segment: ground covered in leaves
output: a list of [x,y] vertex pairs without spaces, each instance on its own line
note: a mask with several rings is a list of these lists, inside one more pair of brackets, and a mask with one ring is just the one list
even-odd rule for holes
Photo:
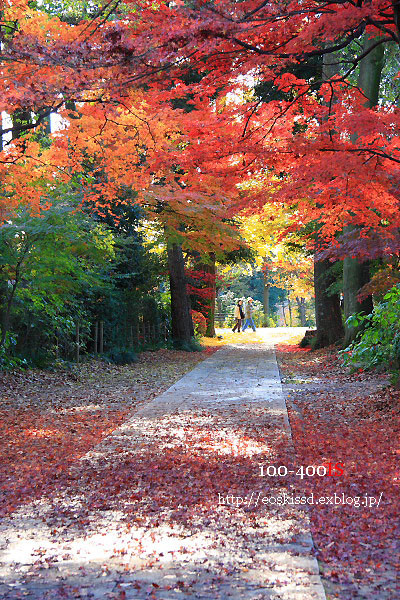
[[[295,346],[279,345],[277,353],[286,395],[298,464],[315,466],[342,463],[343,473],[330,476],[306,475],[302,482],[308,493],[320,496],[334,497],[337,505],[311,506],[312,531],[328,599],[355,600],[369,599],[392,600],[400,597],[400,586],[398,576],[400,564],[399,541],[399,506],[400,502],[399,475],[400,391],[389,386],[386,375],[359,371],[352,373],[344,367],[334,348],[312,352]],[[361,506],[365,497],[382,498],[378,506]],[[343,498],[360,498],[360,507],[355,503],[342,505]]]
[[252,333],[246,339],[250,346],[232,344],[198,367],[166,393],[138,407],[133,416],[71,466],[53,494],[47,492],[35,501],[25,504],[1,521],[0,596],[14,600],[25,597],[40,600],[84,598],[117,600],[178,600],[182,598],[260,600],[322,600],[306,513],[298,507],[268,501],[290,494],[290,482],[280,478],[268,482],[259,476],[259,463],[290,465],[293,457],[286,421],[286,412],[273,351],[254,339]]
[[[161,511],[172,511],[184,532],[176,532],[177,547],[171,547],[181,562],[192,553],[209,565],[209,549],[200,545],[200,538],[215,535],[215,497],[220,490],[240,494],[245,490],[264,490],[269,482],[281,488],[340,500],[337,504],[310,506],[310,516],[315,547],[328,600],[393,600],[399,597],[399,468],[400,392],[388,386],[386,375],[361,372],[349,373],[333,349],[311,352],[294,345],[278,345],[277,351],[296,453],[296,468],[310,466],[309,475],[278,478],[270,482],[258,477],[257,461],[290,466],[291,453],[278,435],[279,429],[265,413],[255,415],[252,406],[236,408],[230,417],[202,411],[143,420],[136,437],[123,429],[109,440],[110,452],[118,458],[113,469],[99,452],[98,444],[150,399],[157,396],[217,348],[225,344],[263,342],[263,332],[236,335],[225,331],[222,339],[215,339],[205,353],[188,353],[164,350],[142,354],[138,363],[124,367],[93,361],[71,371],[28,371],[0,375],[0,515],[11,514],[25,528],[28,516],[38,519],[49,502],[61,502],[54,492],[65,490],[67,501],[47,518],[51,536],[63,538],[66,548],[76,537],[93,535],[93,544],[84,545],[93,552],[102,538],[109,545],[111,525],[124,528],[126,519],[134,516],[134,528],[142,528],[145,539],[153,524],[151,544],[156,544]],[[223,556],[241,577],[234,585],[246,585],[242,576],[254,571],[254,594],[261,585],[271,590],[295,580],[278,565],[266,554],[263,535],[272,535],[277,543],[291,548],[290,564],[296,569],[293,547],[300,553],[307,543],[301,530],[294,529],[288,513],[285,526],[270,509],[267,520],[253,522],[254,538],[247,538],[241,525],[242,511],[218,507],[219,527],[233,536]],[[125,561],[125,556],[142,556],[142,537],[129,531],[115,547],[115,560]],[[49,545],[48,554],[41,556],[29,577],[36,578],[36,570],[49,569],[53,549]],[[316,467],[341,464],[342,473],[320,476]],[[163,589],[173,599],[190,584],[179,580],[172,590]],[[73,465],[91,449],[94,453],[82,472]],[[146,450],[149,436],[161,446],[154,455]],[[135,597],[118,588],[109,598]],[[250,364],[245,389],[251,390],[254,374]],[[156,550],[151,545],[142,558],[147,565]],[[268,342],[279,341],[280,332],[267,332]],[[261,569],[272,569],[262,584],[258,581]],[[363,506],[364,499],[379,499],[379,505]],[[92,512],[104,517],[104,527],[91,517]],[[256,520],[256,512],[245,507],[242,513]],[[219,407],[218,386],[214,386],[215,402]],[[216,566],[229,576],[227,564]],[[82,506],[75,504],[83,488]],[[172,480],[182,473],[180,487]],[[148,597],[155,596],[157,583],[150,590]],[[29,509],[28,502],[36,499],[40,502]],[[222,509],[227,513],[229,524],[223,520]],[[107,493],[98,493],[108,481]],[[137,563],[122,568],[143,568]],[[133,582],[126,580],[127,589],[132,590]],[[133,488],[133,473],[139,489]],[[185,537],[194,542],[191,550]],[[197,586],[205,583],[196,576]],[[129,438],[133,447],[125,447]],[[238,417],[237,430],[232,424]],[[229,363],[220,365],[221,372]]]
[[217,349],[209,347],[203,352],[190,353],[170,350],[142,353],[137,363],[121,366],[93,360],[68,370],[48,371],[37,370],[19,371],[0,374],[0,516],[7,515],[20,505],[51,491],[52,487],[60,484],[70,465],[94,446],[129,417],[139,404],[159,395],[198,363]]

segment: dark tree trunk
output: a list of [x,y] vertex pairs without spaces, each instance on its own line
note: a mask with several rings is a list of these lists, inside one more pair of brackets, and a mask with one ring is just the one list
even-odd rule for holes
[[335,343],[344,338],[344,329],[342,319],[339,293],[328,295],[327,290],[335,281],[335,277],[332,272],[332,263],[326,259],[319,261],[314,261],[315,310],[317,331],[317,335],[314,344],[314,348],[321,348]]
[[218,325],[218,326],[222,328],[224,324],[224,320],[222,312],[222,300],[220,296],[219,295],[219,288],[217,288],[216,291],[216,296],[217,312],[219,316]]
[[[356,297],[362,287],[370,281],[370,265],[369,260],[361,263],[356,259],[346,258],[344,261],[343,270],[344,292],[344,311],[345,319],[354,314],[361,312],[368,314],[372,313],[373,307],[372,297],[368,296],[360,302]],[[347,346],[355,339],[361,328],[346,326],[344,345]]]
[[10,324],[11,309],[13,304],[14,297],[16,288],[16,284],[14,284],[10,293],[8,297],[6,297],[4,307],[2,313],[1,331],[0,348],[4,346],[9,328]]
[[266,269],[263,272],[263,301],[264,321],[264,325],[269,328],[269,302],[270,284],[268,278],[268,273]]
[[291,327],[293,326],[292,311],[291,302],[289,297],[288,299],[288,303],[289,321],[289,326]]
[[283,300],[282,302],[282,313],[284,322],[284,326],[286,327],[288,326],[286,316],[285,309],[285,305]]
[[4,273],[4,267],[0,267],[0,317],[1,333],[3,338],[4,330],[4,326],[5,314],[7,307],[7,294],[8,290],[7,281],[6,277]]
[[210,293],[210,298],[208,298],[206,302],[207,308],[207,312],[206,316],[207,322],[206,337],[215,337],[215,313],[216,291],[216,274],[215,253],[209,253],[210,261],[211,262],[202,264],[201,266],[208,276],[208,286]]
[[104,350],[104,321],[100,321],[99,326],[99,350],[100,354],[103,354]]
[[15,278],[10,291],[8,293],[8,282],[2,282],[7,286],[4,291],[4,298],[0,298],[2,303],[1,324],[1,332],[0,347],[3,347],[5,343],[10,323],[11,311],[13,304],[16,290],[19,283],[20,277],[20,271],[23,258],[16,264],[15,274]]
[[193,328],[190,310],[189,295],[188,297],[184,260],[181,246],[176,243],[168,244],[168,262],[170,283],[171,299],[172,335],[173,342],[177,344],[187,343],[191,340]]
[[303,327],[307,327],[306,312],[306,302],[304,297],[296,297],[296,301],[298,306],[300,325]]

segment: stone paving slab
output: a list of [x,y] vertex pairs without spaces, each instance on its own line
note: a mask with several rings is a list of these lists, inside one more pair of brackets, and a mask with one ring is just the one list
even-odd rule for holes
[[[286,490],[281,481],[273,485],[256,476],[258,462],[274,456],[275,448],[255,435],[270,430],[275,438],[291,445],[288,419],[274,351],[263,344],[242,345],[238,343],[223,348],[197,366],[163,394],[138,408],[135,415],[71,468],[71,485],[60,489],[55,497],[41,499],[22,507],[0,524],[0,597],[6,599],[106,598],[171,600],[228,598],[250,600],[324,600],[325,596],[314,555],[307,513],[294,506],[251,506],[250,494],[279,494]],[[219,503],[229,494],[248,495],[247,504],[239,507]],[[254,472],[252,489],[245,488],[249,470]],[[175,487],[187,494],[182,501]],[[204,499],[205,483],[211,493]]]

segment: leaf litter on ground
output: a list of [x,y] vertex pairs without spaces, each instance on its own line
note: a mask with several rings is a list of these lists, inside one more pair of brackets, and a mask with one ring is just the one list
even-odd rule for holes
[[10,513],[21,504],[38,497],[49,487],[53,488],[72,463],[93,447],[129,417],[138,405],[151,399],[160,394],[216,349],[206,347],[204,352],[190,353],[165,349],[154,352],[142,352],[137,363],[122,366],[112,365],[99,360],[92,360],[70,370],[46,371],[37,369],[0,374],[0,516]]
[[389,377],[384,373],[359,370],[352,373],[343,364],[334,347],[313,352],[293,345],[283,344],[277,346],[277,354],[286,396],[298,465],[321,465],[339,462],[344,464],[343,476],[305,477],[303,481],[305,491],[319,497],[345,496],[349,497],[382,496],[380,506],[323,505],[311,507],[311,527],[328,599],[353,600],[369,599],[392,600],[400,597],[399,573],[400,569],[400,524],[399,515],[400,501],[399,444],[400,422],[400,391],[388,385]]

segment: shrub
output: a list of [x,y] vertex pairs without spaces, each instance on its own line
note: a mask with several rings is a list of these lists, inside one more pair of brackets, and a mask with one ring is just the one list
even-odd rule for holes
[[316,338],[317,331],[315,330],[307,330],[299,345],[302,348],[313,346],[313,343]]
[[9,333],[7,333],[4,345],[0,349],[0,370],[8,371],[15,369],[24,368],[28,366],[27,361],[23,358],[17,357],[13,355],[13,351],[16,345],[16,338]]
[[104,356],[105,360],[113,364],[124,365],[134,363],[138,361],[137,355],[132,350],[121,348],[115,348],[107,352]]
[[191,340],[187,342],[185,342],[178,340],[174,340],[172,341],[172,345],[173,349],[188,352],[200,352],[204,350],[199,341],[195,338],[191,338]]
[[207,327],[207,323],[206,319],[203,314],[197,311],[193,310],[191,312],[193,324],[195,332],[195,335],[205,336]]
[[346,322],[349,326],[356,327],[362,326],[363,330],[358,334],[357,338],[349,347],[342,351],[345,363],[365,368],[375,368],[381,366],[389,367],[392,372],[398,372],[400,364],[400,285],[396,285],[384,296],[383,301],[375,305],[372,313],[368,315],[361,313],[349,317]]

